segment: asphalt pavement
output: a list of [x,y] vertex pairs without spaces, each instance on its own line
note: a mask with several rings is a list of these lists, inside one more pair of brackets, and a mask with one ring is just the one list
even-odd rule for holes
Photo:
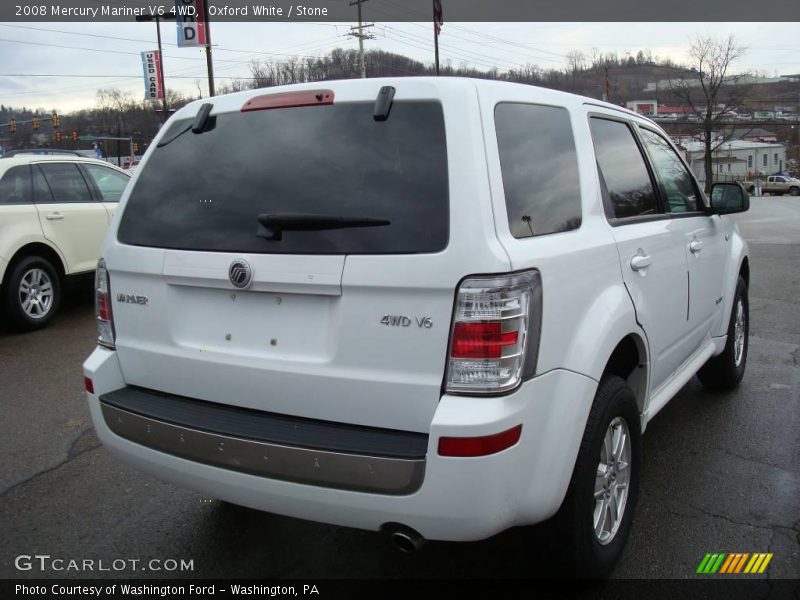
[[[0,578],[100,576],[269,577],[317,578],[332,577],[520,577],[549,574],[549,545],[556,543],[542,527],[511,530],[486,541],[466,544],[431,542],[415,555],[400,555],[381,534],[303,521],[230,506],[159,481],[118,462],[97,442],[83,394],[81,363],[94,347],[95,327],[90,289],[79,289],[66,300],[62,314],[44,331],[21,335],[0,334]],[[632,533],[615,578],[690,578],[707,552],[770,552],[775,554],[763,578],[800,578],[800,245],[800,197],[752,198],[751,212],[735,217],[751,246],[751,333],[747,372],[741,386],[733,393],[711,394],[693,379],[648,427],[644,440],[645,462],[640,499]],[[36,554],[68,559],[102,559],[107,567],[115,560],[193,560],[192,572],[142,571],[139,566],[103,572],[23,571],[15,569],[15,557]]]

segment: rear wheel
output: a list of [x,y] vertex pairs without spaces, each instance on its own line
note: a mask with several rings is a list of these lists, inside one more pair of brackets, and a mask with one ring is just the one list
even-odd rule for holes
[[624,380],[617,376],[604,376],[599,385],[589,417],[567,495],[556,519],[561,534],[570,542],[565,549],[568,566],[575,576],[592,578],[609,576],[621,555],[630,531],[638,495],[642,451],[639,412],[634,394]]
[[37,256],[27,256],[18,261],[11,269],[4,292],[6,309],[10,326],[17,331],[28,331],[44,327],[51,321],[58,309],[61,297],[61,288],[58,273],[51,263],[45,258]]
[[722,390],[729,390],[735,388],[742,380],[745,370],[748,351],[749,331],[749,308],[747,286],[745,280],[740,276],[738,281],[729,323],[725,348],[721,354],[712,358],[698,371],[697,375],[703,385],[711,389]]

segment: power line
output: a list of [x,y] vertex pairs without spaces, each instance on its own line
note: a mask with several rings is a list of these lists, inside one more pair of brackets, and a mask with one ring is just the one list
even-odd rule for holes
[[[344,36],[337,35],[290,46],[272,52],[264,51],[229,48],[221,46],[215,46],[215,50],[225,52],[268,55],[273,56],[295,56],[297,53],[287,53],[282,51],[309,46],[305,51],[310,51],[315,45],[331,40],[340,39]],[[97,34],[76,32],[27,26],[4,24],[0,22],[0,27],[4,27],[70,35],[76,35],[82,37],[89,37],[141,43],[153,43],[153,40],[137,38],[127,38]],[[118,52],[132,53],[132,52],[85,48],[87,51]],[[47,45],[41,42],[29,42],[19,40],[19,43],[26,43],[42,45]],[[169,43],[171,47],[179,48],[176,44]],[[165,55],[166,58],[188,58],[186,57],[168,57]],[[2,40],[5,41],[18,41],[16,40]],[[73,47],[76,49],[84,49],[84,48]],[[66,46],[57,46],[67,48]]]
[[[507,45],[520,47],[529,51],[537,52],[555,56],[562,59],[566,58],[566,55],[546,50],[520,42],[516,42],[504,39],[487,33],[481,32],[453,23],[448,23],[448,28],[457,30],[499,43]],[[410,16],[418,16],[423,17],[419,20],[425,22],[429,19],[428,15],[417,10],[402,6],[389,5],[383,0],[375,0],[387,9],[395,12],[395,16],[401,11]],[[456,35],[454,36],[469,43],[477,43]],[[409,24],[428,29],[417,23],[413,22]],[[538,60],[553,60],[537,57]]]

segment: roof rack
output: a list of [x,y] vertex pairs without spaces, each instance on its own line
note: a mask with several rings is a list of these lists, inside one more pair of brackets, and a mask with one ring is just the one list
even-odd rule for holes
[[42,148],[35,148],[31,149],[24,149],[12,150],[4,153],[3,158],[19,155],[33,154],[44,155],[66,154],[84,157],[84,155],[77,151],[60,149]]

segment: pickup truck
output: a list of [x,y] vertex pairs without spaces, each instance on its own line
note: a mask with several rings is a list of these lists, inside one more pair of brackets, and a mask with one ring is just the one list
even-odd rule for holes
[[[800,180],[787,176],[768,176],[766,182],[761,182],[761,194],[768,193],[779,196],[787,193],[793,196],[800,196]],[[756,190],[756,181],[748,181],[744,184],[750,194],[754,194]]]

